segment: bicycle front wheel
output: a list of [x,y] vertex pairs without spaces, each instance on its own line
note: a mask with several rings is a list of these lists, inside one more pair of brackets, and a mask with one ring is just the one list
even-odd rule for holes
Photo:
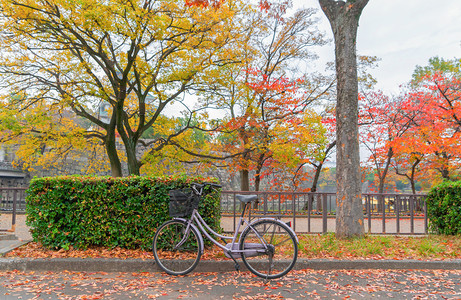
[[253,273],[258,276],[267,279],[274,279],[279,278],[287,274],[294,266],[296,262],[298,253],[298,246],[294,235],[287,225],[273,220],[260,220],[245,229],[240,240],[240,250],[247,250],[242,253],[242,259],[247,268]]
[[168,274],[173,275],[184,275],[192,271],[197,265],[202,255],[201,251],[202,247],[199,237],[199,232],[191,226],[189,232],[186,232],[187,224],[186,222],[179,220],[172,220],[165,223],[159,227],[154,237],[153,244],[153,252],[156,262],[160,268]]

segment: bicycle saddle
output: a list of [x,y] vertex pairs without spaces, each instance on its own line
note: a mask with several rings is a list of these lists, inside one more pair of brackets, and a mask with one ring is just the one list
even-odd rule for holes
[[257,195],[236,195],[236,198],[243,203],[248,203],[257,199],[258,198]]

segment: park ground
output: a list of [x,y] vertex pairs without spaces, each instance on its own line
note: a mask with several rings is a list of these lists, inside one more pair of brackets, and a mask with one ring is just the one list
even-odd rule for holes
[[309,270],[296,270],[279,280],[265,281],[247,272],[205,273],[192,273],[188,276],[174,277],[159,273],[146,273],[58,272],[22,272],[18,271],[0,272],[0,299],[10,300],[19,299],[199,299],[340,299],[461,299],[461,271],[431,270],[336,270],[329,271]]
[[[324,259],[334,268],[327,270],[321,270],[313,268],[303,268],[294,270],[279,280],[265,281],[246,271],[203,272],[199,269],[186,276],[174,277],[158,272],[110,272],[82,270],[78,271],[58,270],[51,271],[23,269],[15,270],[0,270],[0,299],[10,300],[15,299],[300,299],[304,298],[313,299],[461,299],[461,239],[457,237],[431,236],[408,237],[380,236],[369,236],[364,239],[339,242],[333,234],[323,235],[301,235],[300,250],[300,261]],[[97,258],[126,260],[141,259],[148,262],[153,259],[148,251],[136,250],[93,248],[85,250],[54,251],[45,249],[38,243],[29,243],[8,253],[3,260],[38,259],[47,260],[51,266],[53,261],[63,259],[92,259]],[[455,266],[454,270],[443,269],[443,263],[439,269],[422,269],[416,264],[424,261],[448,262]],[[223,261],[222,253],[210,248],[202,259],[210,261]],[[341,267],[341,262],[358,260],[362,262],[363,269],[351,269]],[[24,222],[24,216],[18,216],[17,233],[19,237],[27,238]],[[411,264],[402,269],[388,267],[392,261],[407,263],[409,259]],[[386,261],[382,266],[375,269],[367,268],[367,262]],[[415,264],[412,268],[411,261]]]
[[[309,235],[300,234],[299,257],[309,259],[371,259],[375,260],[384,259],[402,260],[407,259],[440,260],[461,259],[461,238],[454,236],[419,235],[415,236],[402,235],[398,236],[392,235],[370,235],[363,239],[348,240],[342,241],[335,239],[333,232],[326,235],[319,234]],[[84,258],[88,257],[134,259],[153,259],[153,255],[149,251],[99,248],[93,248],[85,250],[53,251],[45,249],[38,243],[30,243],[7,254],[9,257],[52,258]],[[17,215],[15,235],[21,240],[27,241],[32,239],[29,230],[25,224],[26,215]],[[213,259],[217,260],[226,259],[218,247],[207,250],[201,259]],[[11,221],[11,215],[3,214],[0,218],[2,228],[7,228]]]

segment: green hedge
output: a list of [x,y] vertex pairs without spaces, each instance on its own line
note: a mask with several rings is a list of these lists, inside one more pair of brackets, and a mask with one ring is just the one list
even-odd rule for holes
[[430,223],[430,229],[434,232],[440,234],[453,235],[457,235],[461,234],[461,181],[456,182],[445,182],[433,188],[428,195],[427,200],[427,212]]
[[[57,249],[67,249],[71,246],[80,249],[94,246],[150,249],[153,237],[158,226],[169,219],[168,210],[169,197],[168,192],[172,189],[188,187],[190,182],[204,182],[204,178],[196,177],[168,177],[164,178],[138,177],[117,178],[105,177],[66,176],[50,178],[37,178],[33,179],[27,192],[27,225],[31,227],[32,238],[46,247]],[[203,197],[199,207],[199,211],[209,225],[215,230],[220,230],[220,192],[208,188],[207,195]]]

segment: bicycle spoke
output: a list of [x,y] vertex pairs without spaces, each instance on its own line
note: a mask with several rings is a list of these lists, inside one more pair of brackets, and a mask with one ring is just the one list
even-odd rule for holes
[[[265,252],[254,255],[252,251],[243,252],[242,259],[249,270],[258,276],[268,279],[278,278],[289,272],[293,267],[297,258],[297,244],[294,235],[286,225],[275,220],[266,220],[258,221],[251,226],[244,230],[240,244],[241,249],[245,250],[247,244],[250,251],[252,244],[254,248],[254,243],[263,243],[265,246]],[[283,244],[283,249],[279,246]]]
[[285,243],[286,242],[291,240],[291,237],[287,237],[286,239],[276,244],[270,243],[274,246],[277,246]]
[[170,275],[183,275],[188,273],[193,270],[200,260],[201,254],[201,243],[199,238],[199,233],[192,227],[186,232],[187,223],[177,220],[172,220],[162,225],[158,230],[154,238],[153,249],[155,259],[160,268]]

